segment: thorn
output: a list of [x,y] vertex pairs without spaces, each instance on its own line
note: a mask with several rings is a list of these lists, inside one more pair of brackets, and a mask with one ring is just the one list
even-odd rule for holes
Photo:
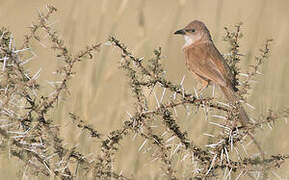
[[169,138],[166,142],[167,143],[168,143],[177,137],[175,136],[173,136]]
[[165,147],[171,147],[175,144],[166,144]]
[[234,147],[234,149],[237,155],[238,160],[240,161],[241,160],[239,151],[237,147]]
[[167,131],[166,131],[160,136],[162,137],[166,135],[167,133]]
[[220,161],[222,164],[223,160],[223,154],[224,156],[223,152],[224,154],[224,149],[222,148],[220,157]]
[[185,161],[189,155],[190,154],[185,154],[183,158],[182,157],[181,162]]
[[246,146],[246,147],[250,146],[253,142],[253,140],[252,140],[248,142]]
[[51,174],[52,174],[54,173],[50,170],[45,161],[43,161],[44,166],[45,166],[50,173]]
[[24,135],[28,133],[31,129],[32,129],[34,128],[29,128],[24,132],[19,132],[11,131],[7,131],[7,133],[15,134]]
[[216,147],[226,141],[223,139],[220,140],[220,141],[214,144],[211,144],[205,145],[206,147],[215,148]]
[[166,90],[166,88],[164,88],[162,94],[162,95],[160,99],[160,103],[162,103]]
[[283,180],[282,179],[276,172],[272,171],[272,174],[278,178],[279,180]]
[[230,161],[227,149],[228,148],[224,147],[225,152],[228,164],[230,164]]
[[185,95],[184,90],[183,85],[182,87],[181,85],[182,93],[183,98],[185,98],[185,96],[184,93]]
[[11,33],[9,41],[9,50],[12,50],[12,46],[13,36]]
[[257,180],[260,179],[260,177],[261,173],[257,171],[256,170],[257,176],[256,178]]
[[135,140],[138,134],[136,132],[132,138],[133,142]]
[[133,117],[128,111],[126,112],[129,117],[132,118]]
[[233,149],[233,138],[232,131],[230,131],[230,134],[229,139],[231,147],[231,152]]
[[[61,81],[47,81],[48,84],[54,88],[56,87],[55,84],[61,84],[63,82]],[[30,78],[29,77],[29,79],[30,79]]]
[[159,157],[157,157],[153,159],[149,162],[144,164],[145,167],[151,165],[151,164],[159,159]]
[[146,138],[138,150],[140,152],[142,148],[143,148],[147,141],[147,140]]
[[231,179],[231,175],[230,177],[232,169],[233,168],[231,168],[228,173],[224,180],[226,180],[229,176],[230,178],[228,179]]
[[270,123],[267,123],[267,126],[272,130],[273,129]]
[[239,73],[240,76],[249,77],[249,75],[245,73]]
[[0,129],[1,128],[12,126],[17,124],[19,123],[12,123],[8,124],[0,125]]
[[256,74],[260,75],[264,75],[264,74],[258,71],[256,71]]
[[154,97],[157,103],[158,107],[160,107],[160,104],[156,94],[154,90],[153,91]]
[[15,50],[14,53],[24,52],[22,51],[30,50],[30,48],[23,48],[25,49]]
[[50,11],[49,6],[47,3],[45,7],[47,11],[48,13]]
[[42,47],[47,48],[47,46],[39,40],[37,41]]
[[4,72],[5,71],[6,63],[9,58],[5,56],[3,59],[3,64],[2,71]]
[[199,98],[199,96],[196,89],[194,87],[194,91],[196,98]]
[[248,103],[245,103],[247,106],[254,110],[256,110],[256,108],[252,105]]
[[182,145],[183,144],[179,143],[173,152],[172,152],[170,157],[171,157],[179,150]]
[[177,99],[176,98],[176,92],[174,92],[173,96],[173,100]]
[[214,155],[216,156],[214,156],[209,168],[210,169],[206,172],[205,176],[207,176],[212,168],[214,164],[217,157],[217,154]]
[[225,120],[227,120],[227,118],[223,116],[219,115],[212,115],[213,118],[217,118]]
[[4,32],[6,31],[2,32],[2,34],[0,38],[1,40],[6,32]]
[[228,130],[231,131],[231,129],[230,128],[225,126],[211,121],[210,123],[209,121],[210,124],[215,125],[217,126]]
[[160,126],[155,125],[152,125],[148,127],[152,128],[156,128]]
[[236,177],[236,180],[238,180],[242,175],[244,171],[243,169],[240,174]]
[[[191,159],[191,163],[194,164],[195,160],[194,156],[194,152],[192,152]],[[197,162],[196,163],[197,165]]]
[[203,135],[211,137],[216,137],[214,135],[205,133]]
[[241,145],[247,157],[248,155],[249,157],[249,155],[244,145],[243,144],[242,142]]
[[21,62],[19,65],[22,66],[27,63],[31,60],[35,58],[34,57],[30,57],[32,58],[29,58]]
[[52,92],[47,96],[50,97],[58,92],[56,90]]
[[252,124],[256,124],[256,122],[253,118],[249,118],[250,121],[254,123]]
[[[60,21],[58,20],[55,21],[48,24],[47,23],[47,27],[50,27],[58,23]],[[47,35],[48,37],[48,34]]]
[[184,109],[186,110],[186,116],[190,116],[191,112],[188,106],[189,105],[184,105]]
[[45,158],[46,162],[47,161],[55,156],[59,155],[57,154],[59,153],[55,153]]
[[223,178],[222,179],[224,180],[227,173],[228,167],[226,167],[223,174]]
[[215,102],[221,105],[223,105],[230,108],[231,106],[228,104],[218,101]]
[[178,114],[176,110],[176,107],[173,107],[174,112],[176,117],[178,117]]
[[184,74],[180,83],[180,86],[183,86],[183,82],[184,82],[186,76]]
[[209,108],[205,106],[203,108],[205,115],[205,120],[208,121],[209,119]]
[[112,43],[109,41],[108,41],[103,44],[106,46],[112,46]]

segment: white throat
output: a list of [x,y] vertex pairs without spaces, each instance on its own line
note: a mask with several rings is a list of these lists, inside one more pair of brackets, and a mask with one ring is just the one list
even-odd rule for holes
[[192,36],[184,35],[185,43],[184,47],[186,47],[190,46],[201,39],[202,37],[203,36],[199,33],[200,34],[196,34]]
[[185,42],[184,47],[187,47],[193,44],[193,39],[190,37],[186,35],[184,35]]

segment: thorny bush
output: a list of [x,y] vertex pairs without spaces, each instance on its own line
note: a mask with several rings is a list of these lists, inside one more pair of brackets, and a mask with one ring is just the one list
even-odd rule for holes
[[[248,127],[243,127],[238,124],[238,113],[236,108],[231,104],[220,103],[216,98],[208,97],[202,97],[197,94],[191,94],[183,87],[182,82],[178,84],[167,79],[162,62],[162,53],[161,48],[154,50],[152,59],[140,58],[133,55],[124,44],[114,37],[109,38],[110,45],[120,50],[121,54],[120,67],[125,72],[131,89],[132,95],[135,99],[135,111],[129,114],[129,120],[124,121],[122,127],[107,134],[102,134],[73,113],[69,114],[75,125],[88,133],[90,137],[95,138],[101,143],[101,150],[96,159],[90,159],[78,151],[76,147],[72,148],[63,145],[55,119],[52,119],[51,110],[57,108],[56,103],[68,90],[68,83],[75,73],[73,69],[74,65],[88,58],[93,58],[93,53],[102,46],[98,43],[90,46],[76,54],[72,54],[58,34],[49,24],[49,18],[57,9],[52,6],[47,6],[47,13],[39,13],[37,22],[30,27],[30,33],[26,36],[22,47],[18,50],[14,43],[13,34],[5,28],[0,29],[0,54],[1,66],[0,75],[1,79],[0,86],[0,121],[1,148],[8,151],[13,156],[24,162],[23,173],[36,176],[40,174],[47,176],[57,177],[61,179],[76,179],[77,171],[80,167],[90,173],[93,179],[134,179],[134,175],[122,175],[114,170],[113,163],[118,160],[115,155],[124,139],[136,134],[140,135],[143,140],[140,151],[144,149],[150,154],[153,162],[160,165],[159,171],[163,173],[159,178],[172,179],[201,179],[212,177],[266,177],[269,171],[279,167],[289,156],[285,155],[267,155],[263,159],[260,154],[248,155],[247,151],[255,146],[244,147],[244,143],[248,141],[249,132],[253,134],[265,124],[271,123],[288,115],[288,109],[278,112],[268,110],[268,114],[258,116]],[[41,93],[38,77],[40,72],[32,75],[24,65],[32,59],[34,54],[30,45],[30,40],[42,41],[41,33],[44,33],[49,37],[51,48],[57,52],[55,59],[62,61],[62,66],[56,71],[61,78],[60,83],[54,84],[54,92],[47,96]],[[260,56],[256,57],[256,63],[252,65],[244,78],[240,78],[241,70],[237,67],[242,57],[239,51],[239,40],[241,36],[240,25],[236,25],[234,30],[226,29],[225,40],[230,43],[231,49],[225,57],[235,78],[234,84],[243,100],[247,101],[245,96],[252,87],[250,83],[260,72],[260,68],[271,52],[269,47],[271,40],[267,40],[260,52]],[[212,142],[204,147],[200,146],[187,136],[189,132],[185,132],[179,124],[176,108],[195,109],[200,113],[202,108],[207,112],[215,112],[223,113],[222,120],[213,123],[210,116],[208,122],[220,130],[214,134],[210,134]],[[162,88],[163,92],[161,97],[157,98],[155,91],[157,87]],[[151,101],[151,95],[155,95],[156,106]],[[179,164],[185,166],[185,170],[178,171]],[[23,58],[25,53],[31,54],[31,58]],[[156,124],[159,128],[151,128]]]

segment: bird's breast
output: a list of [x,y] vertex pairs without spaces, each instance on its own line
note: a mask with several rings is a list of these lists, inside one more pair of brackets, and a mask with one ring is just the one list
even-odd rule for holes
[[184,48],[185,58],[188,61],[192,61],[190,62],[195,63],[199,64],[204,62],[202,62],[205,58],[206,54],[204,54],[203,50],[197,47],[187,47],[189,48]]
[[190,71],[196,71],[194,70],[198,69],[198,61],[197,63],[198,59],[197,56],[194,55],[194,52],[190,52],[193,50],[186,49],[184,53],[185,53],[185,63],[187,67],[189,70]]

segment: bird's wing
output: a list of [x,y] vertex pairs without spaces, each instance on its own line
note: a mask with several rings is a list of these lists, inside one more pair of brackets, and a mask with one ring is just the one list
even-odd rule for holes
[[213,82],[222,86],[227,86],[231,83],[229,75],[230,71],[227,68],[224,60],[222,56],[212,43],[205,43],[185,50],[187,65],[191,71],[198,75],[202,78]]
[[233,80],[233,75],[228,64],[225,61],[225,60],[221,54],[215,46],[216,45],[212,44],[208,46],[209,52],[210,53],[208,53],[211,58],[209,58],[218,68],[218,69],[223,76],[224,77],[226,78],[226,81],[232,82]]

